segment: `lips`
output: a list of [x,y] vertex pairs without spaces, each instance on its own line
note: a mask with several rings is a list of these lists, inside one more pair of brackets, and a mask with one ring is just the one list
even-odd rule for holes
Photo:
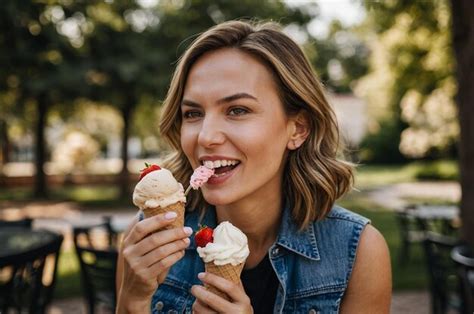
[[229,157],[221,156],[217,156],[201,156],[199,159],[200,163],[206,167],[214,170],[214,176],[213,174],[206,183],[213,185],[222,183],[232,176],[236,168],[241,164],[240,160]]

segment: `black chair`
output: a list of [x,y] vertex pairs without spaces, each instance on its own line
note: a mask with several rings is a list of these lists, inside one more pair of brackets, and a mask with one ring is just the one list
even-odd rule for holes
[[451,251],[458,244],[458,239],[430,232],[427,232],[426,237],[423,243],[428,271],[430,285],[430,289],[432,309],[432,313],[445,313],[452,309],[456,311],[460,311],[461,303],[459,289],[459,284],[457,279],[455,265],[451,258]]
[[467,246],[457,246],[452,249],[451,256],[452,260],[456,263],[457,268],[457,272],[460,283],[460,290],[462,302],[462,306],[461,313],[474,313],[474,251]]
[[108,312],[114,313],[116,305],[115,274],[116,276],[118,252],[117,247],[119,234],[113,228],[109,219],[103,223],[91,226],[79,227],[74,227],[74,242],[76,251],[80,264],[83,293],[87,300],[89,313],[95,313],[98,307]]
[[426,232],[430,232],[440,234],[451,237],[458,237],[459,228],[454,225],[452,220],[441,218],[433,218],[427,219],[418,217],[417,222],[420,231]]
[[17,227],[32,228],[32,225],[33,219],[29,218],[22,218],[24,219],[16,220],[0,220],[0,228],[9,227]]
[[416,220],[410,213],[415,209],[408,207],[396,212],[396,216],[398,223],[399,227],[400,241],[401,243],[399,257],[399,264],[403,265],[406,264],[410,257],[410,248],[413,243],[421,244],[425,237],[425,232],[419,229],[419,226]]
[[51,241],[44,245],[36,246],[35,248],[8,258],[0,259],[0,313],[45,313],[52,299],[56,280],[57,267],[63,236],[59,234],[50,233]]

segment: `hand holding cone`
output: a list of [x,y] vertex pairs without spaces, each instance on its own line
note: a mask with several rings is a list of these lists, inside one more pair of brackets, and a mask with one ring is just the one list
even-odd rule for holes
[[[218,225],[213,232],[211,228],[205,227],[201,228],[195,235],[195,241],[198,246],[197,250],[200,257],[204,260],[206,272],[213,273],[234,283],[238,284],[240,281],[240,276],[249,253],[247,238],[243,232],[229,222],[225,221]],[[227,295],[214,287],[206,284],[205,287],[210,291],[226,299],[229,299]]]

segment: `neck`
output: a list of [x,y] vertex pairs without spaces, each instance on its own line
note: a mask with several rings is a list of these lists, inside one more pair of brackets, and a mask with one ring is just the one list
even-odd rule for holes
[[237,204],[231,204],[223,206],[216,206],[217,220],[219,223],[223,221],[229,221],[244,232],[248,239],[250,254],[247,260],[247,264],[253,265],[261,260],[268,250],[271,245],[275,242],[277,235],[280,222],[282,201],[281,200],[281,194],[275,192],[274,197],[269,197],[263,200],[253,202],[249,200],[241,201]]

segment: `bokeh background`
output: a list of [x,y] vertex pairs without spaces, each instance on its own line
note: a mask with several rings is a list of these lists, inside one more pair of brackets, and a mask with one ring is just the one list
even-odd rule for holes
[[[395,212],[410,204],[439,204],[461,206],[463,238],[474,242],[474,235],[467,226],[474,227],[473,200],[465,199],[474,171],[467,157],[474,138],[460,135],[464,124],[473,119],[474,110],[463,109],[463,119],[459,119],[459,108],[467,108],[467,99],[455,96],[472,86],[472,80],[459,85],[461,74],[456,72],[456,54],[463,47],[461,35],[457,47],[453,35],[453,6],[446,0],[406,1],[300,1],[122,0],[88,1],[60,0],[28,1],[5,0],[0,6],[0,219],[14,219],[27,216],[35,218],[35,224],[68,234],[71,225],[78,221],[92,221],[109,214],[123,225],[136,211],[131,202],[131,192],[144,162],[158,162],[170,150],[157,131],[161,105],[169,85],[172,72],[180,55],[198,34],[214,24],[231,19],[256,19],[277,21],[283,25],[285,32],[303,47],[317,74],[327,89],[327,95],[337,114],[346,146],[345,157],[358,165],[354,191],[338,202],[343,206],[368,216],[387,239],[392,254],[395,313],[399,311],[419,313],[429,312],[427,275],[422,248],[415,245],[409,264],[399,264],[400,235]],[[66,242],[61,255],[55,301],[81,300],[78,264],[71,245]],[[473,5],[459,19],[474,19]]]

